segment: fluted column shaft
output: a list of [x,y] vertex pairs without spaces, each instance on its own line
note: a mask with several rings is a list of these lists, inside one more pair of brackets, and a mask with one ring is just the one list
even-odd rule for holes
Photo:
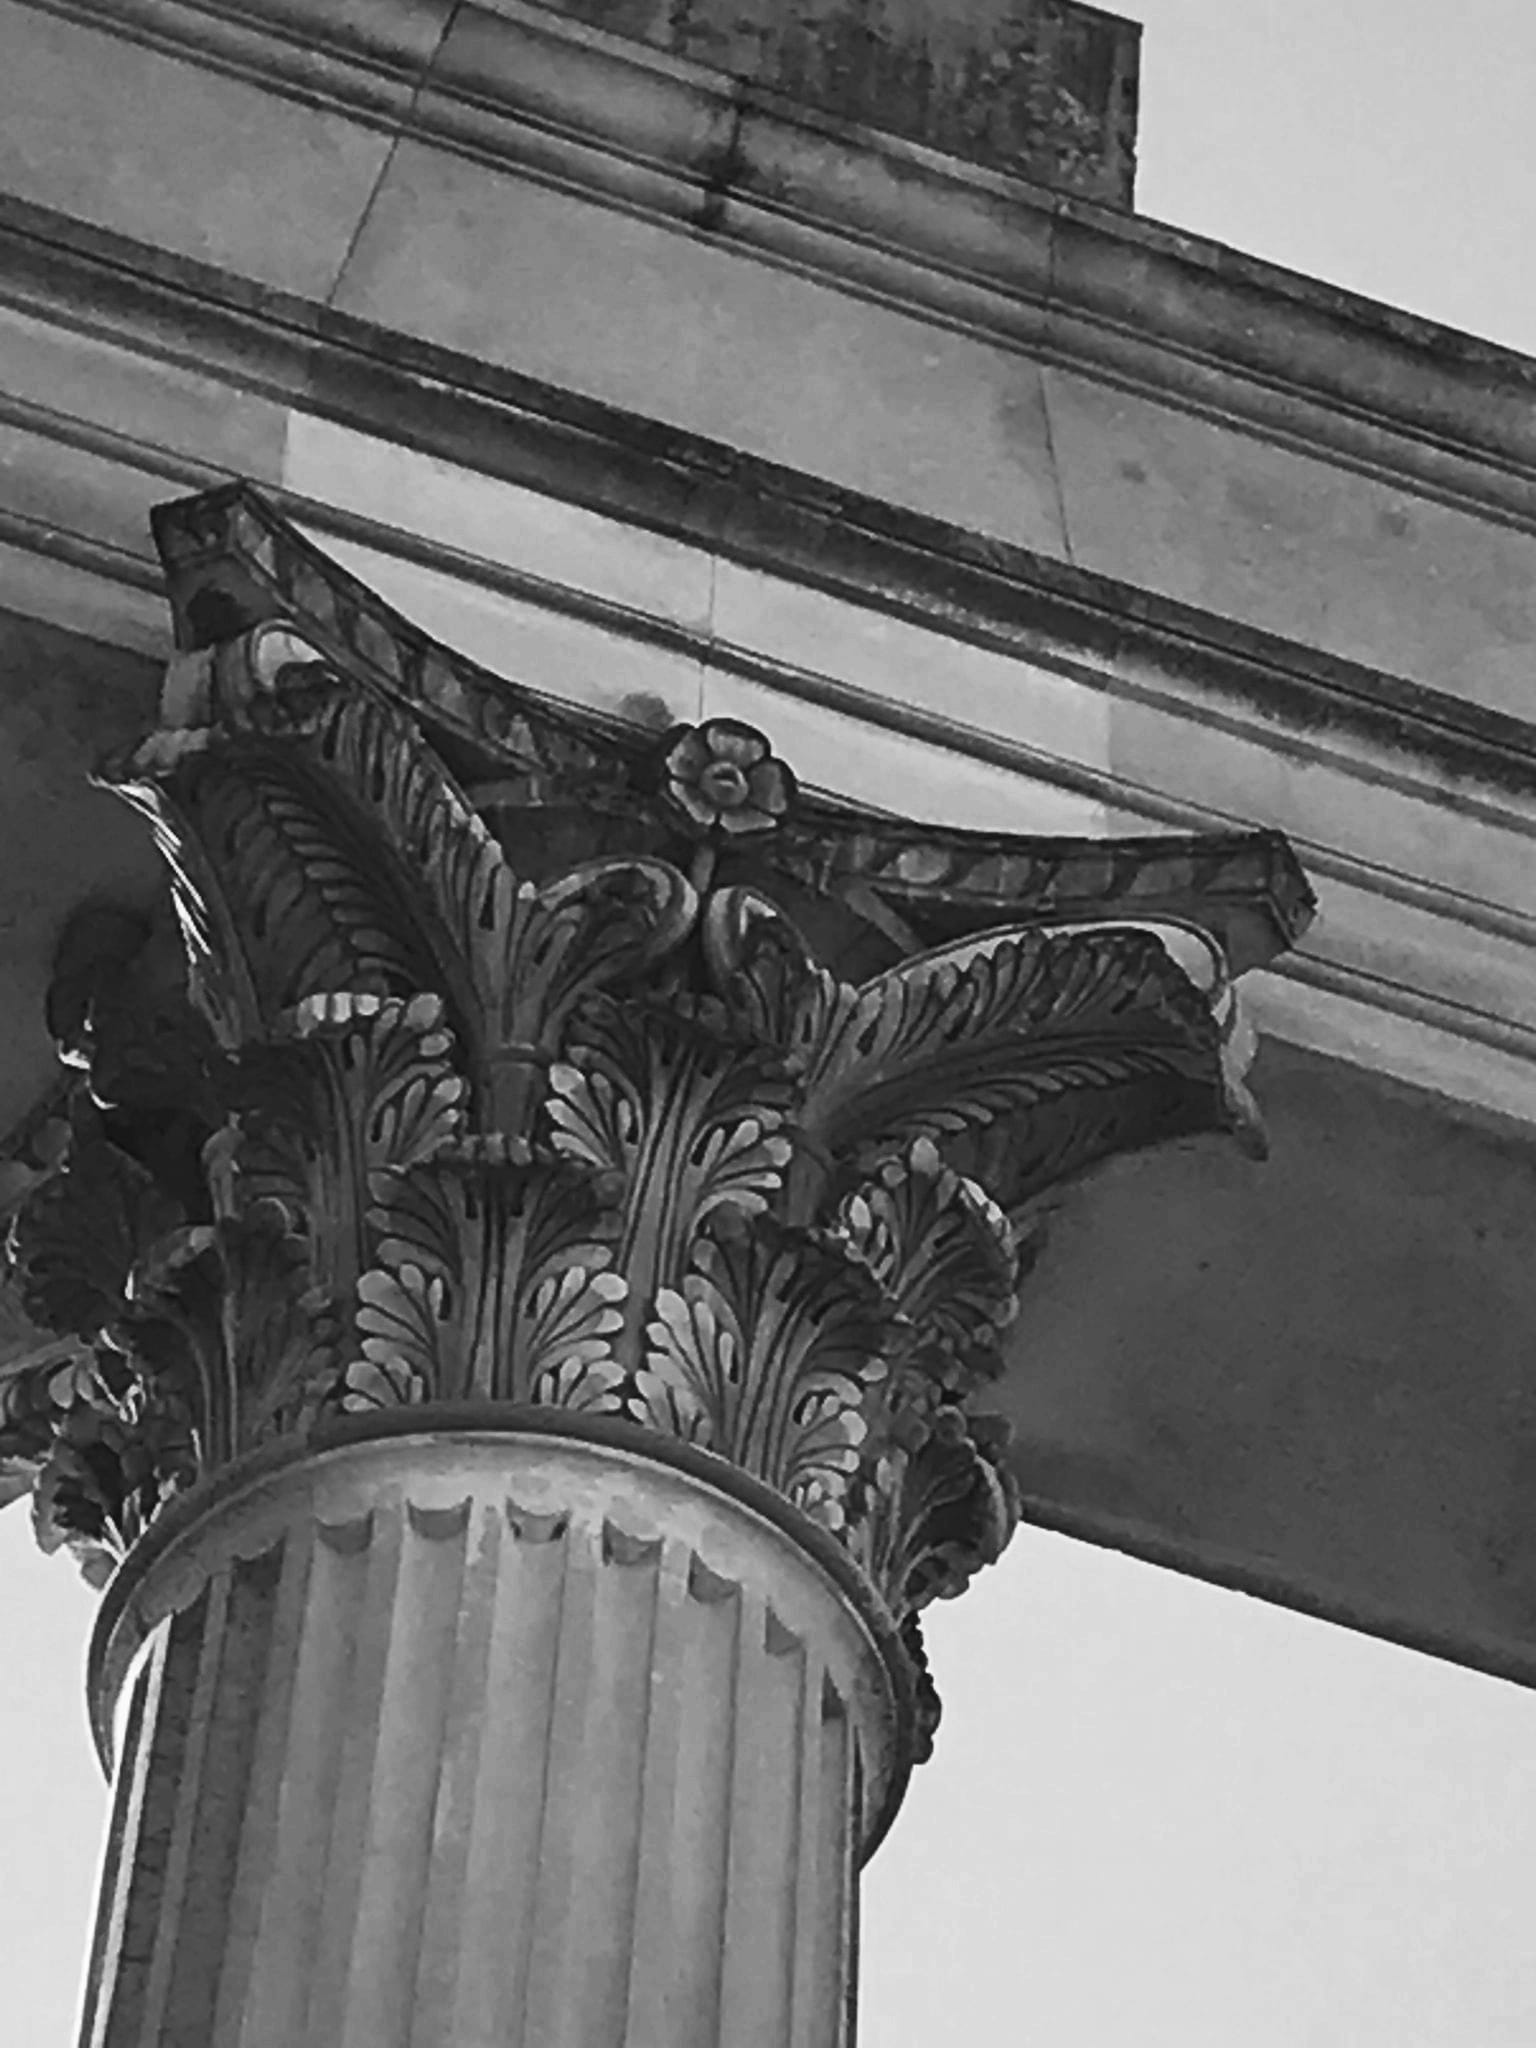
[[796,1539],[793,1516],[688,1459],[665,1463],[611,1441],[502,1429],[373,1437],[225,1476],[208,1508],[175,1524],[105,1611],[96,1653],[98,1710],[116,1721],[116,1798],[81,2048],[745,2048],[834,2048],[847,2041],[857,1862],[899,1790],[899,1666],[850,1573]]

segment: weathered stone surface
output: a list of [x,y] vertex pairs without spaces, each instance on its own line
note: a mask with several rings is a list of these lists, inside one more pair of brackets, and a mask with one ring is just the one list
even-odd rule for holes
[[560,12],[619,35],[635,37],[824,111],[1088,196],[1129,206],[1133,187],[1139,25],[1070,0],[800,0],[788,8],[774,0],[682,0],[552,0]]

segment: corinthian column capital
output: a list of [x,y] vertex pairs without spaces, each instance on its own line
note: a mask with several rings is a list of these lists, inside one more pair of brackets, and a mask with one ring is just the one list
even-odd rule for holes
[[35,1482],[41,1532],[110,1567],[175,1496],[276,1439],[304,1439],[346,1413],[466,1402],[606,1418],[694,1446],[770,1489],[843,1546],[898,1626],[1002,1552],[1018,1512],[1000,1429],[986,1411],[1045,1193],[1109,1154],[1203,1131],[1255,1134],[1231,978],[1295,937],[1310,901],[1285,843],[1269,834],[1091,843],[997,837],[893,822],[802,791],[767,736],[725,718],[658,734],[621,726],[496,680],[423,639],[245,492],[170,507],[160,526],[185,652],[170,666],[160,727],[103,778],[151,819],[171,875],[184,959],[119,915],[87,911],[62,947],[53,1021],[78,1079],[67,1104],[68,1144],[15,1217],[12,1259],[40,1345],[6,1383],[5,1451]]

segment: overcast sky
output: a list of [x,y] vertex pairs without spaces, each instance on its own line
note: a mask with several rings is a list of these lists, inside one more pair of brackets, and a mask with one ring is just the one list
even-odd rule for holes
[[[1003,1564],[931,1624],[932,1655],[949,1706],[938,1749],[866,1883],[863,2048],[929,2048],[958,2036],[1025,2048],[1531,2048],[1536,2041],[1536,1956],[1528,1908],[1536,1872],[1536,1702],[1526,1693],[1055,1538],[1026,1531]],[[1144,0],[1140,207],[1147,213],[1536,355],[1535,0]],[[70,2043],[104,1803],[79,1706],[84,1643],[94,1601],[67,1566],[33,1555],[23,1509],[0,1518],[6,1654],[0,1661],[0,2039],[33,2048]]]

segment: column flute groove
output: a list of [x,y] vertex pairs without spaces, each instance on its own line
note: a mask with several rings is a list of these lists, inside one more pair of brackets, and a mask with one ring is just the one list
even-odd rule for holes
[[411,2016],[410,2048],[428,2048],[458,2038],[455,2015],[473,1898],[470,1888],[472,1833],[483,1764],[498,1586],[502,1568],[504,1517],[496,1503],[480,1503],[468,1521],[463,1589],[454,1631],[440,1762],[431,1823],[431,1881],[424,1904],[413,1992],[407,2006]]
[[243,1821],[228,1894],[229,1928],[220,1955],[210,2042],[224,2048],[243,2048],[249,2037],[243,2020],[264,1910],[276,1867],[283,1773],[288,1756],[298,1653],[315,1555],[315,1530],[308,1518],[300,1518],[264,1555],[276,1572],[269,1624],[264,1633],[265,1669],[253,1672],[248,1694],[254,1713],[247,1770],[242,1789]]

